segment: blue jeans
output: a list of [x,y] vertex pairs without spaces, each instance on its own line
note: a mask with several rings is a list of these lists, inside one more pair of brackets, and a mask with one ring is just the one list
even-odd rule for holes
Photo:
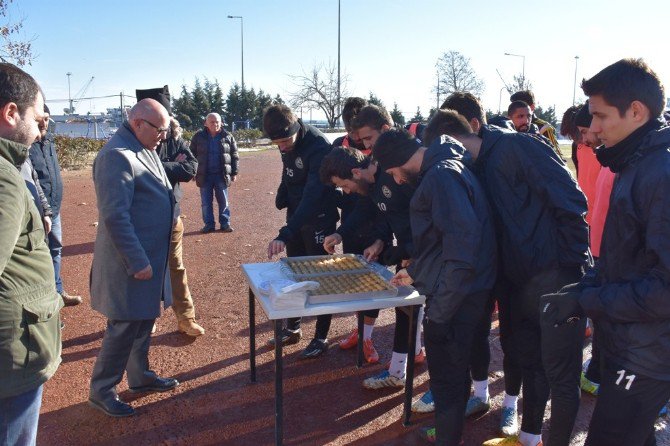
[[39,414],[42,398],[43,385],[36,388],[15,396],[0,399],[0,444],[5,445],[22,446],[35,445],[38,425]]
[[61,264],[62,242],[62,230],[60,213],[56,215],[52,216],[52,228],[48,238],[48,242],[54,268],[56,289],[59,294],[63,292],[63,288],[61,274]]
[[220,175],[207,175],[204,186],[200,188],[202,212],[203,221],[206,226],[214,228],[215,224],[213,209],[213,199],[215,196],[219,210],[219,222],[222,228],[230,225],[230,210],[228,200],[228,194],[226,182]]

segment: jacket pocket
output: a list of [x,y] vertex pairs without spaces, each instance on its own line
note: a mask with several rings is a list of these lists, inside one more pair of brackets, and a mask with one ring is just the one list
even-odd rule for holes
[[61,339],[59,311],[62,306],[62,300],[53,299],[49,301],[41,300],[23,304],[23,325],[27,351],[25,368],[27,372],[35,372],[44,370],[61,355]]

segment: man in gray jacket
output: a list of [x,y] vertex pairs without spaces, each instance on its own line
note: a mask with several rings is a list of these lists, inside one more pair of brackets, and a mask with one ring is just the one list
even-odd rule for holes
[[19,173],[19,168],[27,158],[30,144],[39,136],[39,125],[42,121],[44,102],[39,87],[33,78],[15,66],[7,63],[0,63],[0,378],[0,443],[14,445],[35,445],[43,384],[55,373],[61,361],[61,343],[59,311],[63,304],[55,289],[53,268],[40,215],[31,195]]
[[161,301],[167,306],[172,302],[168,271],[168,253],[173,220],[174,198],[170,184],[155,150],[168,131],[169,116],[165,108],[153,99],[142,99],[129,111],[129,118],[97,155],[93,168],[93,174],[99,214],[99,223],[95,244],[90,286],[92,307],[108,318],[101,350],[94,367],[90,387],[89,404],[110,416],[121,417],[134,415],[134,408],[120,400],[115,389],[126,370],[130,392],[169,391],[178,385],[177,380],[161,378],[149,369],[148,356],[151,329],[160,313]]

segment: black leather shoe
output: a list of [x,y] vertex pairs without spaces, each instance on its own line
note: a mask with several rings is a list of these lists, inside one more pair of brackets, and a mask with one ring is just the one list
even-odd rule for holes
[[101,411],[107,415],[113,417],[127,417],[135,415],[135,410],[128,404],[120,400],[118,396],[113,397],[115,398],[104,401],[89,397],[88,401],[89,405]]
[[220,230],[225,233],[230,233],[234,231],[234,229],[229,225],[225,225],[227,226],[222,226]]
[[163,392],[171,390],[178,386],[179,382],[173,378],[163,378],[157,377],[153,383],[147,385],[136,387],[130,387],[129,391],[133,393],[154,392]]
[[206,225],[201,229],[201,233],[208,233],[213,232],[215,231],[215,227]]

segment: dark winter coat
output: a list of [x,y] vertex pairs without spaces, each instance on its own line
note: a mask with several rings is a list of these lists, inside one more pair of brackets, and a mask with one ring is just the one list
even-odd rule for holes
[[588,229],[584,218],[587,209],[586,200],[566,166],[558,157],[551,146],[528,134],[510,132],[484,125],[480,134],[482,141],[479,156],[472,166],[487,192],[494,216],[503,273],[512,284],[520,288],[541,272],[562,269],[575,271],[585,266],[589,259],[588,246]]
[[[168,179],[172,186],[176,204],[175,209],[176,215],[180,214],[179,203],[183,195],[183,191],[179,183],[191,181],[195,177],[198,167],[198,162],[189,148],[188,142],[180,137],[175,137],[171,131],[169,137],[158,146],[156,150],[164,168]],[[174,161],[179,154],[184,154],[187,158],[181,162]]]
[[48,135],[45,138],[32,144],[29,152],[29,156],[34,169],[38,176],[41,188],[49,203],[53,215],[59,215],[63,194],[63,183],[55,145]]
[[600,258],[596,268],[596,286],[582,290],[580,302],[587,315],[596,321],[600,342],[605,355],[622,368],[659,380],[670,381],[670,259],[670,126],[647,133],[638,149],[617,176],[611,193],[610,204],[603,235]]
[[407,269],[417,289],[427,296],[426,307],[427,318],[436,323],[449,323],[464,303],[475,306],[482,311],[488,295],[494,284],[496,272],[496,244],[493,226],[485,193],[475,175],[461,163],[460,146],[448,137],[444,136],[432,143],[425,153],[420,172],[420,182],[410,202],[410,215],[414,250],[413,261]]
[[320,180],[319,171],[324,156],[328,154],[331,149],[331,145],[322,133],[317,129],[298,120],[300,127],[294,148],[286,153],[281,153],[283,168],[281,182],[278,189],[275,202],[277,209],[287,209],[287,224],[280,229],[277,239],[286,242],[293,240],[299,236],[300,228],[316,222],[317,217],[324,216],[332,222],[338,221],[339,217],[337,210],[337,192],[334,187],[324,185]]
[[[219,143],[219,147],[221,155],[222,176],[228,186],[230,185],[232,176],[238,175],[238,170],[239,156],[236,142],[232,134],[222,128],[222,137]],[[197,160],[196,184],[199,188],[204,186],[207,174],[209,135],[207,128],[204,128],[195,133],[191,141],[190,149]]]

